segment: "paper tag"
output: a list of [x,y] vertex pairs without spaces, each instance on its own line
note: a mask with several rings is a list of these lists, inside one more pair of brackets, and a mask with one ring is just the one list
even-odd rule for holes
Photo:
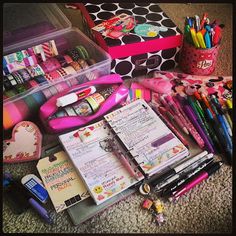
[[89,197],[90,195],[82,181],[75,170],[73,165],[70,160],[67,154],[63,151],[56,153],[52,156],[44,158],[38,161],[37,167],[38,171],[51,199],[57,213],[64,210],[80,201]]

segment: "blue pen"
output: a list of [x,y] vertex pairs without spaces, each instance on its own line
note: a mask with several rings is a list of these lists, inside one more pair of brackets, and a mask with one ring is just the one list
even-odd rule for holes
[[227,146],[231,149],[232,149],[232,141],[228,133],[227,128],[225,125],[224,121],[222,117],[218,112],[214,104],[210,101],[211,106],[216,115],[219,122],[223,130],[224,136],[227,142]]

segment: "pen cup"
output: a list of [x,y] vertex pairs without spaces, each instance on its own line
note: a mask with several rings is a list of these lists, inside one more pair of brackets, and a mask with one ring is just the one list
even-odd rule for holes
[[201,49],[203,48],[197,48],[194,46],[189,44],[188,42],[184,41],[183,45],[180,52],[179,63],[180,67],[183,71],[184,72],[188,74],[203,75],[209,75],[213,73],[215,69],[218,54],[220,47],[219,43],[215,46],[211,48]]

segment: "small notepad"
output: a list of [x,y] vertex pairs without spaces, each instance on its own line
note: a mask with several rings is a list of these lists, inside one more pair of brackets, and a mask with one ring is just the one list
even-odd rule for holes
[[37,168],[43,182],[48,192],[52,202],[55,208],[56,212],[59,212],[66,209],[83,200],[89,197],[90,195],[86,187],[81,179],[77,173],[67,154],[63,151],[56,153],[52,156],[40,159],[37,165]]

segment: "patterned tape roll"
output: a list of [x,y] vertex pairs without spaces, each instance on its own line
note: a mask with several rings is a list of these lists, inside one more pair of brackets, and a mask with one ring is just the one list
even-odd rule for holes
[[37,87],[38,85],[38,83],[33,79],[30,80],[26,82],[28,83],[29,87],[34,88],[32,87]]
[[48,82],[46,78],[44,77],[46,76],[40,75],[42,76],[37,76],[33,79],[39,84]]
[[82,70],[82,67],[81,66],[78,62],[74,61],[71,63],[70,64],[77,72]]
[[50,88],[45,88],[47,89],[43,89],[42,91],[47,100],[51,97],[53,96],[51,95],[53,95],[49,89]]
[[19,84],[15,86],[16,91],[17,89],[18,94],[22,93],[27,91],[27,87],[25,86],[23,85],[25,84]]
[[29,95],[23,98],[24,101],[27,105],[30,112],[30,113],[35,114],[38,110],[40,106],[41,105],[37,103],[37,102],[32,95]]
[[67,53],[72,59],[73,61],[77,61],[80,57],[79,51],[75,48],[74,49],[68,50]]
[[74,60],[69,56],[69,55],[65,55],[63,56],[64,58],[68,65],[69,64]]
[[49,58],[45,61],[40,64],[40,65],[46,74],[47,73],[48,73],[58,69],[61,68],[61,65],[57,58],[51,57],[53,58]]
[[33,93],[32,96],[36,101],[39,105],[41,105],[45,102],[46,102],[47,99],[42,91],[40,91]]
[[16,90],[15,89],[11,89],[11,90],[4,91],[4,95],[8,98],[15,96],[18,94]]
[[62,82],[55,85],[55,86],[58,92],[61,92],[70,87],[69,86],[66,82]]
[[23,69],[16,71],[20,74],[24,81],[27,81],[31,79],[30,75],[26,69]]
[[51,75],[52,80],[56,80],[62,77],[60,73],[56,70],[49,73],[50,77]]
[[65,67],[63,68],[67,75],[72,75],[76,73],[76,70],[71,66],[67,66],[69,67]]
[[85,59],[89,59],[89,55],[87,51],[84,46],[80,45],[78,46],[76,46],[76,50],[78,51],[80,58]]

